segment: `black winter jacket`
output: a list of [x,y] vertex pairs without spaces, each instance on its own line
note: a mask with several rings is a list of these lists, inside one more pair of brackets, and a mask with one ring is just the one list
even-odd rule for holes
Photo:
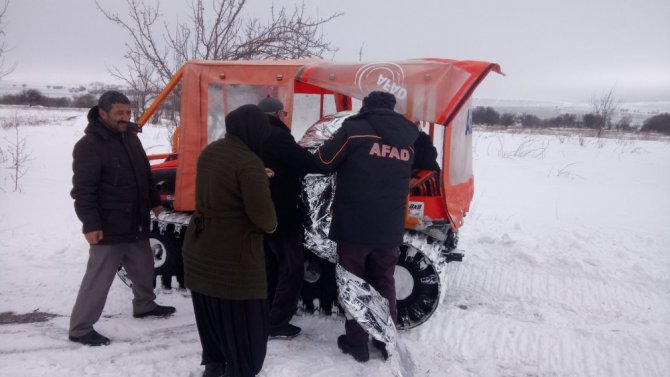
[[424,132],[420,132],[417,139],[414,144],[415,154],[415,158],[413,167],[414,169],[427,170],[440,171],[440,167],[437,161],[438,153],[430,138],[430,136]]
[[332,240],[349,244],[376,247],[395,247],[402,243],[406,205],[409,182],[414,156],[413,144],[419,134],[417,127],[401,115],[391,110],[376,108],[348,118],[334,136],[318,149],[315,155],[318,166],[327,171],[337,171],[335,196],[333,204],[333,216],[329,236]]
[[302,218],[298,205],[302,178],[308,173],[320,172],[316,165],[312,154],[298,145],[287,126],[276,116],[268,115],[272,130],[270,136],[263,145],[263,161],[265,165],[276,173],[270,180],[270,188],[278,222],[277,230],[272,234],[265,237],[280,237],[300,233],[302,226]]
[[73,151],[73,188],[71,192],[77,216],[83,224],[83,233],[99,230],[103,230],[103,238],[99,244],[108,244],[131,241],[148,238],[150,221],[150,210],[160,204],[160,198],[152,178],[149,161],[139,139],[135,133],[129,131],[122,133],[117,132],[105,125],[99,118],[98,107],[94,106],[88,114],[89,123],[85,130],[85,135],[76,144]]

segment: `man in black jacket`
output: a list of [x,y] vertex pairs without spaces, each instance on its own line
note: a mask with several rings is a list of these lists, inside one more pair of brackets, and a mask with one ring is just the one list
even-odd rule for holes
[[[391,315],[395,321],[396,311],[394,272],[403,238],[406,203],[414,155],[413,145],[418,135],[417,127],[400,114],[393,111],[396,101],[394,95],[383,92],[371,92],[364,100],[360,113],[345,120],[341,127],[332,138],[324,143],[315,154],[317,165],[325,171],[337,171],[335,198],[333,202],[333,215],[329,237],[337,243],[338,263],[347,270],[370,284],[384,297],[388,299]],[[345,326],[346,334],[338,337],[338,346],[344,352],[350,354],[358,361],[364,362],[369,359],[368,344],[368,333],[353,320],[347,319]],[[374,343],[378,349],[384,344]]]
[[274,170],[274,175],[270,180],[271,193],[278,221],[278,228],[274,233],[265,236],[266,266],[268,277],[268,301],[270,305],[269,321],[271,338],[292,338],[298,335],[302,329],[289,323],[296,310],[304,276],[304,259],[302,241],[302,225],[301,214],[298,208],[298,202],[301,189],[301,180],[308,172],[318,172],[312,154],[300,147],[296,142],[284,120],[288,114],[284,109],[283,103],[272,97],[266,97],[257,104],[268,116],[271,126],[271,134],[263,146],[263,160],[266,167]]
[[120,92],[110,91],[100,96],[98,104],[88,112],[89,123],[85,130],[85,135],[76,144],[73,151],[73,188],[71,192],[77,216],[82,221],[84,237],[90,245],[88,263],[71,316],[69,334],[69,340],[91,346],[108,345],[110,340],[93,329],[103,310],[109,290],[119,264],[123,265],[132,281],[133,301],[133,316],[137,318],[149,316],[168,316],[175,312],[174,307],[156,305],[153,289],[154,269],[153,255],[149,243],[150,209],[157,216],[162,210],[157,190],[153,182],[149,162],[140,141],[130,122],[130,100]]
[[[437,161],[438,153],[429,135],[421,130],[414,144],[415,157],[413,167],[413,176],[411,182],[411,194],[419,196],[430,196],[439,195],[440,191],[440,167]],[[431,172],[426,175],[422,176],[426,171]]]

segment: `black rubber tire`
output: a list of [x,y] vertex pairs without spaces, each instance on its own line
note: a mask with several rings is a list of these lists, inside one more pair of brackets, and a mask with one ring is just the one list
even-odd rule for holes
[[432,262],[420,251],[416,249],[411,250],[408,245],[404,244],[400,246],[400,256],[396,268],[396,275],[401,269],[405,269],[411,275],[413,287],[396,287],[396,292],[403,290],[411,292],[404,297],[397,299],[397,308],[398,314],[396,327],[401,330],[413,328],[425,322],[435,311],[439,303],[440,290],[439,285],[439,276]]
[[[179,233],[176,233],[174,224],[168,224],[164,232],[161,234],[157,221],[153,221],[152,228],[149,239],[154,257],[154,277],[160,276],[163,288],[172,288],[172,276],[175,276],[180,288],[183,288],[183,268],[182,249],[183,238],[186,228],[185,226],[181,228]],[[132,283],[121,265],[116,273],[128,286],[132,286]],[[154,278],[154,286],[156,280]]]
[[331,314],[333,309],[334,305],[338,305],[337,300],[337,288],[335,274],[335,264],[317,256],[309,251],[305,251],[305,272],[303,284],[301,292],[301,297],[305,311],[310,313],[314,312],[317,308],[314,303],[314,299],[318,299],[318,307],[320,311],[326,314]]
[[176,277],[179,284],[183,289],[183,271],[184,269],[182,255],[182,249],[183,239],[186,228],[185,226],[180,229],[180,232],[176,233],[174,224],[168,224],[162,235],[160,232],[157,221],[154,221],[150,235],[150,241],[154,255],[155,276],[161,276],[162,285],[166,288],[172,288],[172,276]]
[[[408,245],[402,244],[400,248],[400,256],[396,268],[396,276],[401,271],[406,271],[411,277],[411,286],[400,287],[397,285],[408,280],[396,279],[396,292],[408,292],[404,297],[397,299],[398,316],[397,321],[397,328],[403,330],[415,327],[425,322],[435,311],[439,303],[440,290],[439,285],[439,276],[432,262],[419,250],[413,249],[411,253]],[[314,299],[319,299],[320,311],[330,314],[334,305],[339,305],[337,298],[337,289],[335,275],[335,264],[321,258],[306,250],[305,255],[305,278],[301,293],[301,297],[305,311],[310,313],[315,311]]]

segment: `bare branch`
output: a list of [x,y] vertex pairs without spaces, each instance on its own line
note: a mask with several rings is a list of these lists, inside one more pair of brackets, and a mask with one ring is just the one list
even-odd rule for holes
[[0,80],[4,77],[13,72],[16,67],[16,63],[13,63],[6,67],[5,57],[8,50],[5,39],[5,26],[6,28],[5,18],[9,5],[9,0],[4,0],[0,5]]
[[[248,0],[212,0],[208,7],[203,0],[192,0],[188,20],[172,26],[164,20],[160,23],[161,16],[157,0],[155,6],[146,5],[145,0],[125,0],[129,10],[125,16],[103,9],[96,0],[96,5],[107,19],[117,24],[129,34],[131,42],[127,44],[128,51],[124,56],[128,63],[125,71],[114,67],[109,72],[122,79],[138,92],[149,90],[159,91],[170,79],[176,70],[190,59],[212,60],[291,59],[310,57],[320,57],[329,52],[337,51],[323,38],[322,26],[342,14],[338,13],[324,18],[306,16],[304,3],[290,12],[284,7],[277,10],[272,7],[270,21],[264,22],[243,13]],[[162,24],[162,35],[158,35],[158,26]],[[132,79],[132,75],[141,76]]]
[[13,185],[13,192],[21,191],[21,180],[28,170],[27,164],[30,160],[30,154],[27,150],[27,143],[26,138],[20,135],[19,128],[20,122],[16,115],[7,122],[2,124],[2,128],[14,128],[15,132],[15,136],[13,140],[9,141],[6,150],[10,164],[7,166],[10,171],[10,175]]
[[612,119],[619,106],[617,101],[615,100],[614,91],[614,86],[608,92],[598,99],[593,99],[593,107],[596,118],[597,137],[600,137],[605,129],[611,128],[612,124]]

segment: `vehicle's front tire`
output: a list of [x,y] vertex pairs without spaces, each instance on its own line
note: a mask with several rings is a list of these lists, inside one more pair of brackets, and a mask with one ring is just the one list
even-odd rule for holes
[[[161,230],[157,220],[153,220],[149,241],[154,258],[154,276],[160,276],[163,288],[172,288],[172,277],[175,276],[180,287],[183,287],[183,262],[181,250],[186,227],[180,227],[179,232],[175,232],[175,224],[168,224]],[[132,286],[132,282],[128,276],[123,266],[119,266],[117,274],[122,281],[128,286]]]
[[440,290],[440,277],[432,261],[421,251],[408,244],[402,244],[400,248],[400,255],[394,276],[396,287],[397,317],[396,328],[401,329],[408,329],[418,326],[426,321],[434,312],[439,304]]
[[[440,291],[440,276],[432,260],[425,255],[422,251],[404,242],[400,247],[400,255],[396,266],[394,275],[396,288],[397,315],[396,328],[401,329],[409,329],[424,323],[435,311],[439,303]],[[317,256],[313,252],[305,251],[305,275],[301,297],[305,311],[314,312],[317,308],[326,313],[330,314],[333,308],[337,303],[337,285],[335,275],[335,264]],[[429,239],[430,244],[440,241]],[[314,304],[318,299],[318,306]]]
[[305,254],[305,265],[303,285],[301,294],[304,310],[311,313],[318,309],[326,314],[331,314],[333,309],[337,304],[337,288],[335,274],[335,264],[308,251]]

